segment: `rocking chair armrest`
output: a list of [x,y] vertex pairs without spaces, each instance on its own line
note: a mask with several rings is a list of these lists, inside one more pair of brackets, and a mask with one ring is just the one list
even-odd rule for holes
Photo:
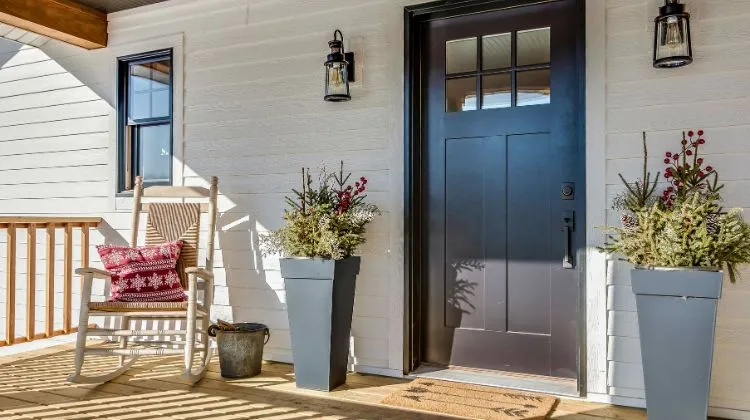
[[83,276],[89,275],[95,278],[103,279],[107,280],[111,279],[111,275],[106,271],[99,269],[87,267],[83,268],[75,269],[75,273],[79,275],[85,275]]
[[185,269],[185,272],[189,275],[193,274],[197,277],[210,282],[214,279],[213,273],[212,273],[203,268],[195,267],[190,267]]

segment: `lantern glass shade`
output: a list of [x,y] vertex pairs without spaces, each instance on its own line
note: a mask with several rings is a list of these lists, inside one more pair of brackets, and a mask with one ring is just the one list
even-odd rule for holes
[[330,61],[326,63],[325,68],[326,73],[325,90],[325,101],[347,101],[351,99],[349,87],[348,63],[344,60],[340,61]]
[[654,67],[659,68],[669,68],[680,67],[689,64],[693,61],[692,54],[689,14],[684,13],[684,5],[674,2],[667,1],[667,6],[663,7],[660,16],[655,19]]

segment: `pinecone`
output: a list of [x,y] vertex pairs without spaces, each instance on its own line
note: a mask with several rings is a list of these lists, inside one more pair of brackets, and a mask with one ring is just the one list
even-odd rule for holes
[[637,228],[638,224],[637,218],[632,214],[628,213],[622,213],[621,216],[621,222],[624,229],[629,230],[633,230]]
[[712,213],[706,216],[706,224],[707,234],[714,235],[718,234],[719,228],[719,215],[715,213]]

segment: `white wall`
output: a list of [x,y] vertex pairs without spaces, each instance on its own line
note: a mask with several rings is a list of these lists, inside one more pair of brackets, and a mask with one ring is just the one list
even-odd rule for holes
[[[607,193],[609,200],[622,189],[617,175],[620,171],[632,179],[640,175],[641,131],[648,132],[651,172],[664,171],[664,152],[679,147],[682,129],[704,129],[706,133],[705,160],[717,169],[726,186],[724,193],[727,206],[750,209],[750,145],[746,139],[750,127],[750,24],[750,2],[695,0],[685,2],[691,15],[695,62],[691,65],[677,70],[656,70],[651,67],[653,19],[661,2],[654,0],[608,0],[606,14],[606,148],[607,160],[606,173]],[[747,362],[750,344],[750,271],[746,270],[737,285],[726,283],[719,310],[711,398],[712,407],[750,410],[750,366]],[[613,274],[608,280],[608,388],[612,395],[642,399],[644,392],[634,297],[630,289],[629,269],[625,264],[614,262]],[[610,212],[607,219],[610,224],[620,224],[617,214]]]
[[[62,213],[103,215],[107,224],[91,242],[124,241],[129,227],[129,200],[114,197],[115,143],[114,131],[115,57],[167,46],[177,46],[185,63],[177,71],[184,79],[175,99],[185,103],[177,133],[175,183],[204,186],[211,175],[220,176],[220,220],[215,317],[267,323],[273,332],[265,355],[272,360],[291,361],[283,285],[276,260],[263,260],[257,249],[257,232],[280,227],[285,194],[298,185],[300,167],[318,168],[324,163],[335,166],[342,158],[351,170],[370,179],[370,197],[385,213],[371,226],[358,285],[353,326],[355,362],[359,370],[398,375],[402,368],[403,281],[402,236],[403,125],[402,120],[402,44],[403,0],[345,1],[178,0],[110,15],[110,47],[89,52],[50,40],[42,51],[27,47],[18,52],[8,43],[7,58],[24,66],[3,65],[0,71],[0,214],[37,214]],[[351,103],[334,104],[323,102],[323,66],[328,42],[338,26],[357,55],[359,79],[353,86]]]

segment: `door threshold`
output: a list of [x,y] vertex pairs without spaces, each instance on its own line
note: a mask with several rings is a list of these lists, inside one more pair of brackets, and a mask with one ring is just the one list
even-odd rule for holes
[[504,388],[577,398],[581,396],[578,387],[577,381],[572,379],[566,379],[524,374],[459,367],[443,367],[423,364],[406,376],[410,378],[426,378],[494,387]]

